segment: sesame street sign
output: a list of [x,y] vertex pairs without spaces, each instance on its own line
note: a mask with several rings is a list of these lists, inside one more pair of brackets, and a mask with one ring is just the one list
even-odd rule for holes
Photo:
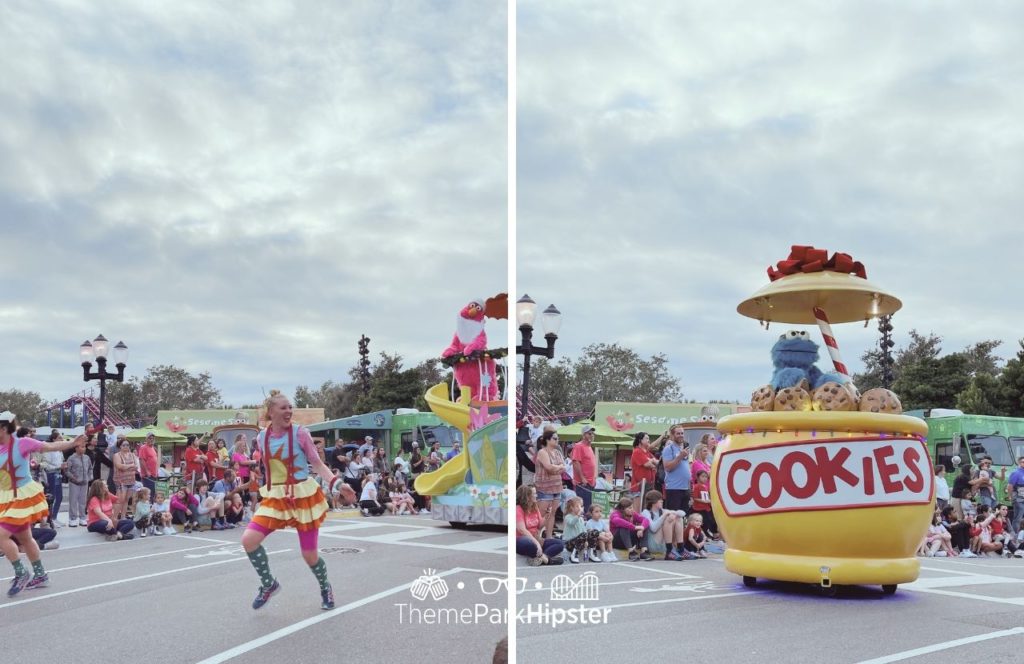
[[640,431],[649,432],[663,430],[672,424],[705,421],[713,422],[733,413],[750,411],[749,407],[735,404],[668,403],[597,402],[595,409],[595,420],[610,427],[616,431],[632,435]]

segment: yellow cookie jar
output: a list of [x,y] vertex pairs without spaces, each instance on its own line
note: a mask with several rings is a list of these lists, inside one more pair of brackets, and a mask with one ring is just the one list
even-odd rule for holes
[[723,439],[718,446],[712,467],[712,506],[728,548],[725,553],[725,568],[744,577],[744,583],[752,586],[757,577],[823,585],[880,584],[887,593],[894,592],[897,584],[916,580],[920,566],[914,554],[934,511],[934,475],[923,439],[928,429],[922,420],[908,416],[876,413],[799,411],[795,412],[755,412],[728,416],[717,424]]

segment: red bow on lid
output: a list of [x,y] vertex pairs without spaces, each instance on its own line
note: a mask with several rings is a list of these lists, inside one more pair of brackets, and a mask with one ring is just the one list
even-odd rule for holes
[[811,246],[792,245],[789,257],[785,260],[779,261],[776,267],[769,266],[767,272],[771,281],[793,274],[819,272],[825,270],[849,274],[866,279],[866,274],[864,266],[861,262],[853,260],[849,254],[836,252],[829,259],[827,249],[817,249]]

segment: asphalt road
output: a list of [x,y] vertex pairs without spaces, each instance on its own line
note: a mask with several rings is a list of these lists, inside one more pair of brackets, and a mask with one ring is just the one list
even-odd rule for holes
[[[879,587],[846,587],[833,599],[808,586],[760,581],[754,589],[744,587],[739,577],[726,571],[720,555],[705,560],[602,563],[530,568],[520,562],[517,571],[523,591],[518,595],[517,652],[519,662],[633,662],[639,657],[645,661],[836,663],[872,662],[983,662],[989,664],[1024,661],[1024,559],[922,559],[922,574],[917,582],[900,586],[895,595],[883,596]],[[598,599],[554,600],[551,581],[563,574],[577,584],[588,571],[597,575]],[[523,606],[558,608],[608,609],[605,625],[601,614],[586,616],[588,623],[555,625],[538,610],[529,624],[524,622]]]
[[[51,580],[48,588],[24,591],[13,600],[0,594],[0,623],[6,644],[3,661],[26,662],[52,657],[58,661],[150,664],[194,662],[319,662],[400,660],[431,663],[452,661],[451,641],[457,639],[460,662],[489,662],[496,642],[506,634],[504,587],[489,595],[480,588],[480,577],[507,577],[506,536],[493,530],[455,530],[426,516],[365,518],[331,514],[321,531],[320,546],[336,596],[336,609],[322,611],[317,583],[301,557],[294,531],[275,532],[264,543],[282,589],[258,612],[250,607],[259,582],[240,546],[241,529],[110,542],[81,528],[59,528],[60,549],[42,553]],[[5,562],[0,582],[6,592],[12,573]],[[438,578],[421,579],[427,569]],[[494,591],[497,583],[491,581],[485,590]]]

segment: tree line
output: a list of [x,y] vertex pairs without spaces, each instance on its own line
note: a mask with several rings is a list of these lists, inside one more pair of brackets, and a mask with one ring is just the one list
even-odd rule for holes
[[[931,333],[925,336],[911,329],[909,344],[895,351],[893,370],[894,381],[891,389],[900,397],[904,410],[939,408],[956,408],[971,414],[1024,417],[1024,339],[1017,341],[1020,347],[1015,356],[1004,362],[993,353],[1003,342],[996,340],[982,340],[959,351],[942,354],[942,337]],[[862,356],[866,371],[853,377],[860,391],[882,386],[882,350],[875,348],[866,351]]]
[[[451,385],[452,372],[443,369],[439,359],[429,359],[407,370],[400,355],[381,352],[378,361],[370,366],[370,391],[364,395],[358,367],[350,369],[345,381],[328,380],[317,388],[300,384],[296,389],[292,403],[297,407],[324,408],[328,420],[379,410],[394,408],[428,408],[423,397],[427,389],[444,380]],[[196,410],[226,408],[259,408],[262,402],[234,405],[225,403],[209,372],[192,373],[171,364],[149,367],[143,377],[134,376],[122,383],[107,382],[106,406],[134,423],[148,424],[155,422],[158,410]],[[0,391],[0,408],[11,410],[27,425],[42,426],[47,423],[45,409],[49,404],[39,393],[31,390],[8,389]]]
[[[1016,355],[1005,362],[993,353],[1003,343],[997,340],[982,340],[959,351],[943,354],[941,337],[932,333],[926,335],[911,329],[909,343],[895,349],[892,390],[900,397],[904,409],[957,408],[967,413],[1024,417],[1024,338]],[[597,401],[623,401],[665,403],[684,402],[679,380],[669,372],[667,356],[658,353],[645,359],[635,351],[617,344],[596,343],[585,347],[578,358],[563,357],[557,362],[540,359],[531,363],[530,394],[555,414],[591,412]],[[853,375],[854,382],[862,392],[882,385],[882,351],[877,347],[863,353],[864,372]]]

